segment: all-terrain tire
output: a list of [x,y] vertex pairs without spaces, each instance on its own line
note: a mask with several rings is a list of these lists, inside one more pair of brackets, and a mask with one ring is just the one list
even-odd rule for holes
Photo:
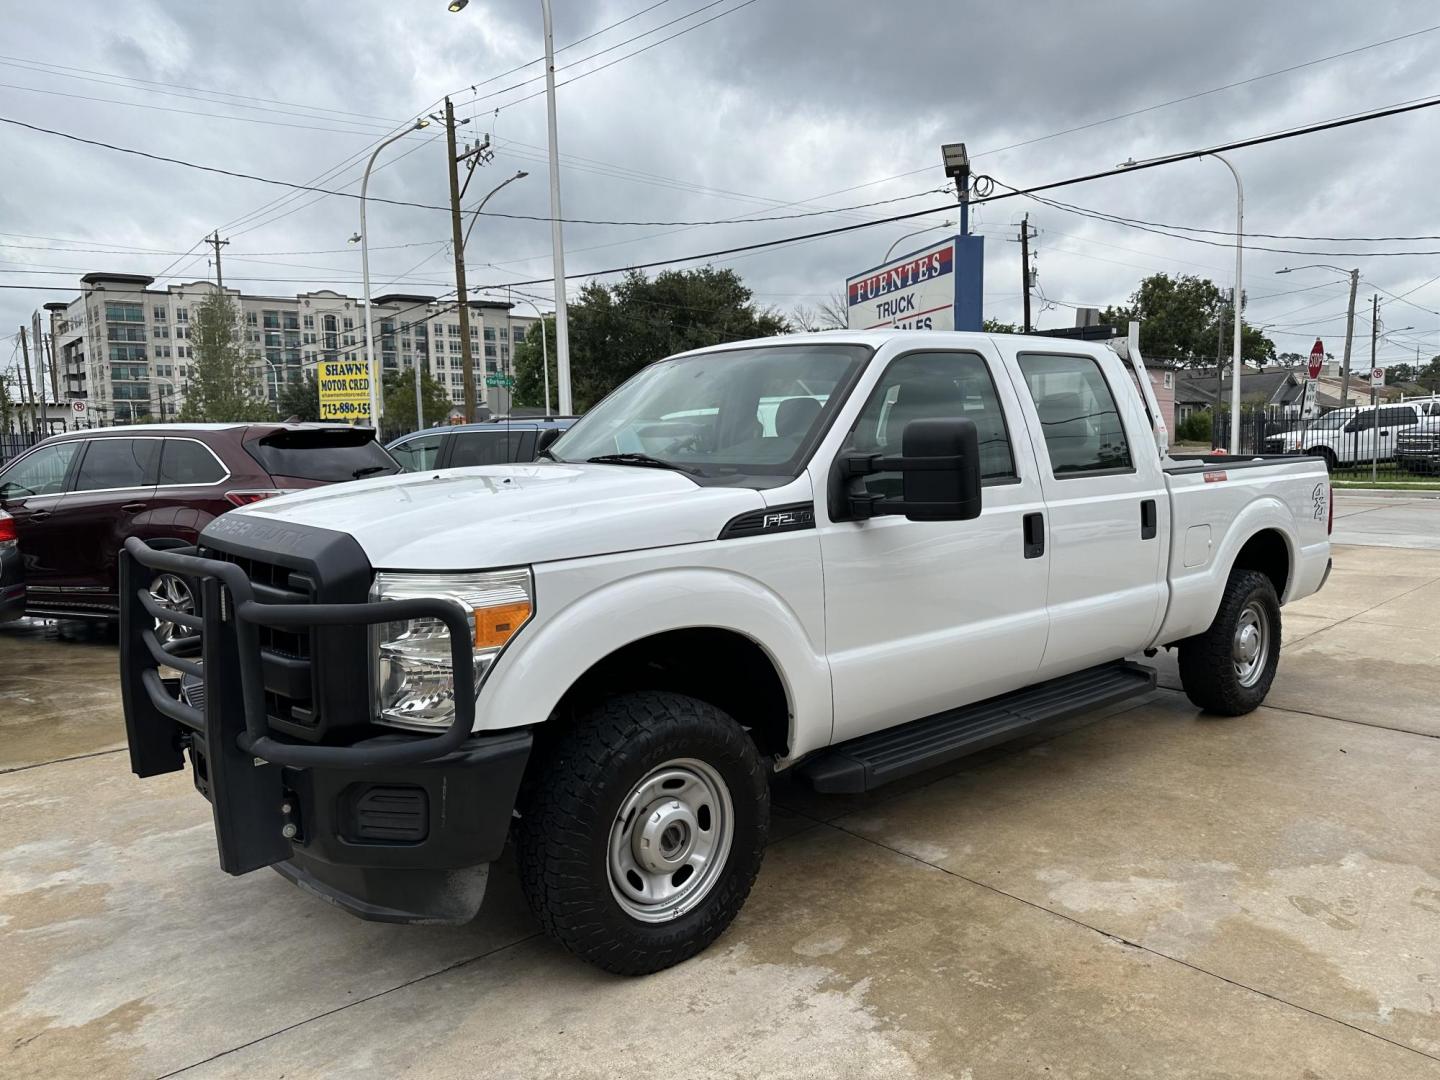
[[[769,830],[769,773],[752,739],[734,720],[710,704],[675,693],[647,690],[616,696],[596,706],[559,739],[536,765],[536,778],[522,806],[516,829],[516,851],[522,889],[544,931],[574,954],[612,973],[632,975],[656,972],[700,953],[728,927],[747,897],[761,864]],[[702,763],[711,779],[724,785],[732,815],[728,854],[708,888],[690,907],[663,921],[645,921],[625,910],[612,877],[614,829],[624,827],[621,809],[661,766],[687,761]]]
[[[1179,643],[1178,656],[1181,684],[1191,702],[1209,712],[1234,717],[1257,709],[1267,695],[1277,669],[1281,643],[1281,613],[1274,585],[1266,575],[1257,571],[1237,568],[1229,576],[1218,611],[1208,630]],[[1259,615],[1264,635],[1254,656],[1264,664],[1258,671],[1240,659],[1238,640],[1245,623]]]

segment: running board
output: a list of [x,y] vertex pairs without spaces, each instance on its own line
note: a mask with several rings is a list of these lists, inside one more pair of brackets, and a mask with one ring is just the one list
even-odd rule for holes
[[822,751],[798,767],[798,772],[817,792],[833,794],[858,794],[1035,731],[1057,721],[1150,692],[1156,684],[1155,670],[1127,661],[1093,668],[1037,684],[1014,692],[857,738]]

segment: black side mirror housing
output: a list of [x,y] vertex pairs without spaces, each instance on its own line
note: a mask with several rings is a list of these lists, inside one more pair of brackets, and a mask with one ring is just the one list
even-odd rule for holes
[[911,420],[904,427],[901,440],[902,456],[864,455],[849,457],[842,462],[842,477],[846,482],[878,472],[899,471],[902,479],[902,497],[898,500],[859,490],[856,483],[848,493],[848,517],[863,519],[878,515],[901,514],[911,521],[943,521],[970,520],[980,515],[982,502],[977,429],[973,421],[962,417]]
[[561,429],[554,427],[545,428],[540,431],[537,439],[535,452],[537,456],[546,450],[557,441],[562,433]]

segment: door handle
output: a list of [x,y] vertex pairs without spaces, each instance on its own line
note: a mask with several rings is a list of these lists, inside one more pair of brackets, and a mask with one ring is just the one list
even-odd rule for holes
[[144,502],[133,502],[121,505],[121,510],[128,513],[137,513],[145,509],[147,504]]
[[37,510],[30,515],[30,521],[42,521],[51,516],[52,511],[48,510]]
[[1142,500],[1140,506],[1141,528],[1141,540],[1153,539],[1158,535],[1157,512],[1156,501],[1152,499]]
[[1031,559],[1043,556],[1045,549],[1045,539],[1043,513],[1033,512],[1025,515],[1023,519],[1023,550],[1024,558]]

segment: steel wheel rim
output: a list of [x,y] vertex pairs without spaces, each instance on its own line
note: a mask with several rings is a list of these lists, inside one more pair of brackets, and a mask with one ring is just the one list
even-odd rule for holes
[[1242,609],[1232,640],[1232,657],[1237,678],[1241,686],[1246,688],[1254,686],[1264,674],[1267,665],[1270,637],[1270,619],[1264,607],[1255,602],[1250,602]]
[[[167,610],[190,614],[194,613],[194,597],[184,580],[173,574],[163,573],[154,578],[149,590],[150,595],[157,605]],[[187,636],[189,630],[174,621],[156,618],[154,631],[159,644],[164,645],[179,637]]]
[[607,854],[607,867],[611,893],[624,912],[641,922],[668,923],[693,910],[712,890],[722,874],[733,839],[735,824],[729,789],[716,769],[701,760],[687,758],[668,761],[649,771],[631,790],[621,803],[610,832]]

